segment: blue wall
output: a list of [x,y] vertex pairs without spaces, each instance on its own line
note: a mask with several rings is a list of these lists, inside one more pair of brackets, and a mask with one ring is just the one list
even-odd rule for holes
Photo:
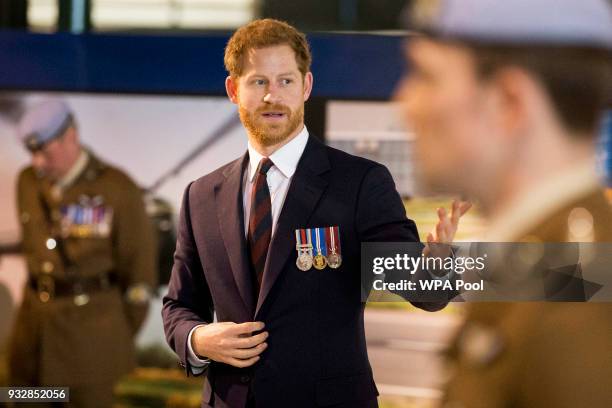
[[[51,90],[77,92],[201,95],[225,96],[224,81],[226,74],[223,65],[223,50],[229,34],[151,36],[147,35],[105,35],[35,34],[20,32],[0,31],[0,90]],[[331,99],[348,99],[385,100],[390,98],[403,69],[403,60],[401,51],[402,37],[361,34],[311,34],[309,37],[313,52],[313,70],[315,77],[313,96]],[[607,173],[608,184],[612,187],[612,112],[606,120],[602,142],[603,166]]]
[[[93,35],[49,34],[30,34],[22,32],[0,32],[0,89],[39,90],[55,90],[81,92],[216,95],[225,95],[224,84],[226,73],[223,66],[223,49],[230,34],[214,34],[197,36]],[[341,99],[388,99],[392,93],[393,88],[402,71],[401,36],[313,34],[309,36],[314,56],[313,69],[316,83],[313,96]]]

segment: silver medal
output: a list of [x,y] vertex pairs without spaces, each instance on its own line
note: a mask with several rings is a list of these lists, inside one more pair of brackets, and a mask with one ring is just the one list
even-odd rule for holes
[[303,271],[307,271],[311,269],[313,264],[313,258],[309,253],[305,252],[301,252],[298,257],[296,261],[296,265],[299,269]]
[[335,269],[336,269],[340,267],[342,262],[342,258],[340,254],[333,252],[327,255],[327,263],[330,268]]

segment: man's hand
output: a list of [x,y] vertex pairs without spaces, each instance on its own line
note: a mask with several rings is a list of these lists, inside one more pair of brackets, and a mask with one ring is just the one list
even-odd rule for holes
[[264,322],[248,322],[239,324],[231,322],[222,322],[218,323],[212,323],[196,328],[192,336],[192,348],[197,355],[208,358],[214,361],[225,363],[240,368],[251,366],[260,359],[259,355],[266,349],[267,345],[265,342],[268,336],[268,332],[263,332],[253,335],[253,332],[257,332],[263,330],[264,326]]
[[[459,223],[460,218],[472,207],[471,201],[463,201],[453,200],[450,219],[447,215],[447,211],[442,207],[438,208],[437,212],[439,220],[434,229],[434,230],[427,235],[427,244],[422,253],[426,256],[432,255],[435,256],[444,256],[447,251],[445,244],[449,244],[453,242]],[[437,249],[436,247],[442,247]]]

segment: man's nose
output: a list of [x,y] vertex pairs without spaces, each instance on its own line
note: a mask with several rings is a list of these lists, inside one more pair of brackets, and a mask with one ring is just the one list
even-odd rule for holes
[[282,97],[281,97],[279,89],[274,85],[270,85],[268,89],[266,94],[263,99],[264,102],[272,104],[281,103],[282,101]]

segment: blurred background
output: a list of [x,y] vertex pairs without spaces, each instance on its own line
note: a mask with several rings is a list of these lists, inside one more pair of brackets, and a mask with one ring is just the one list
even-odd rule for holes
[[[392,98],[394,86],[404,67],[400,47],[406,33],[399,31],[399,18],[405,1],[393,0],[291,0],[0,0],[0,148],[3,158],[0,163],[0,387],[6,380],[4,349],[26,277],[25,264],[19,252],[19,234],[14,191],[17,173],[30,159],[16,136],[15,124],[26,106],[51,95],[62,95],[74,110],[82,141],[105,160],[127,171],[147,192],[148,211],[165,243],[160,261],[162,282],[167,278],[173,246],[174,225],[184,186],[190,181],[243,154],[247,140],[233,106],[224,96],[223,46],[233,29],[257,17],[281,18],[308,32],[313,51],[315,85],[313,96],[306,106],[306,123],[310,131],[334,147],[384,163],[389,168],[404,199],[409,217],[415,220],[423,237],[435,225],[435,208],[449,204],[451,197],[426,197],[417,189],[411,161],[411,135],[398,118]],[[370,357],[383,407],[428,407],[436,404],[444,377],[441,355],[462,318],[461,305],[452,305],[437,314],[426,314],[399,302],[371,302],[366,309],[366,327]],[[199,407],[200,379],[185,378],[163,337],[160,312],[163,284],[138,339],[140,367],[115,388],[122,407]],[[602,126],[599,154],[600,173],[612,187],[612,116],[608,114]],[[458,240],[475,240],[485,226],[475,208],[462,222]]]

